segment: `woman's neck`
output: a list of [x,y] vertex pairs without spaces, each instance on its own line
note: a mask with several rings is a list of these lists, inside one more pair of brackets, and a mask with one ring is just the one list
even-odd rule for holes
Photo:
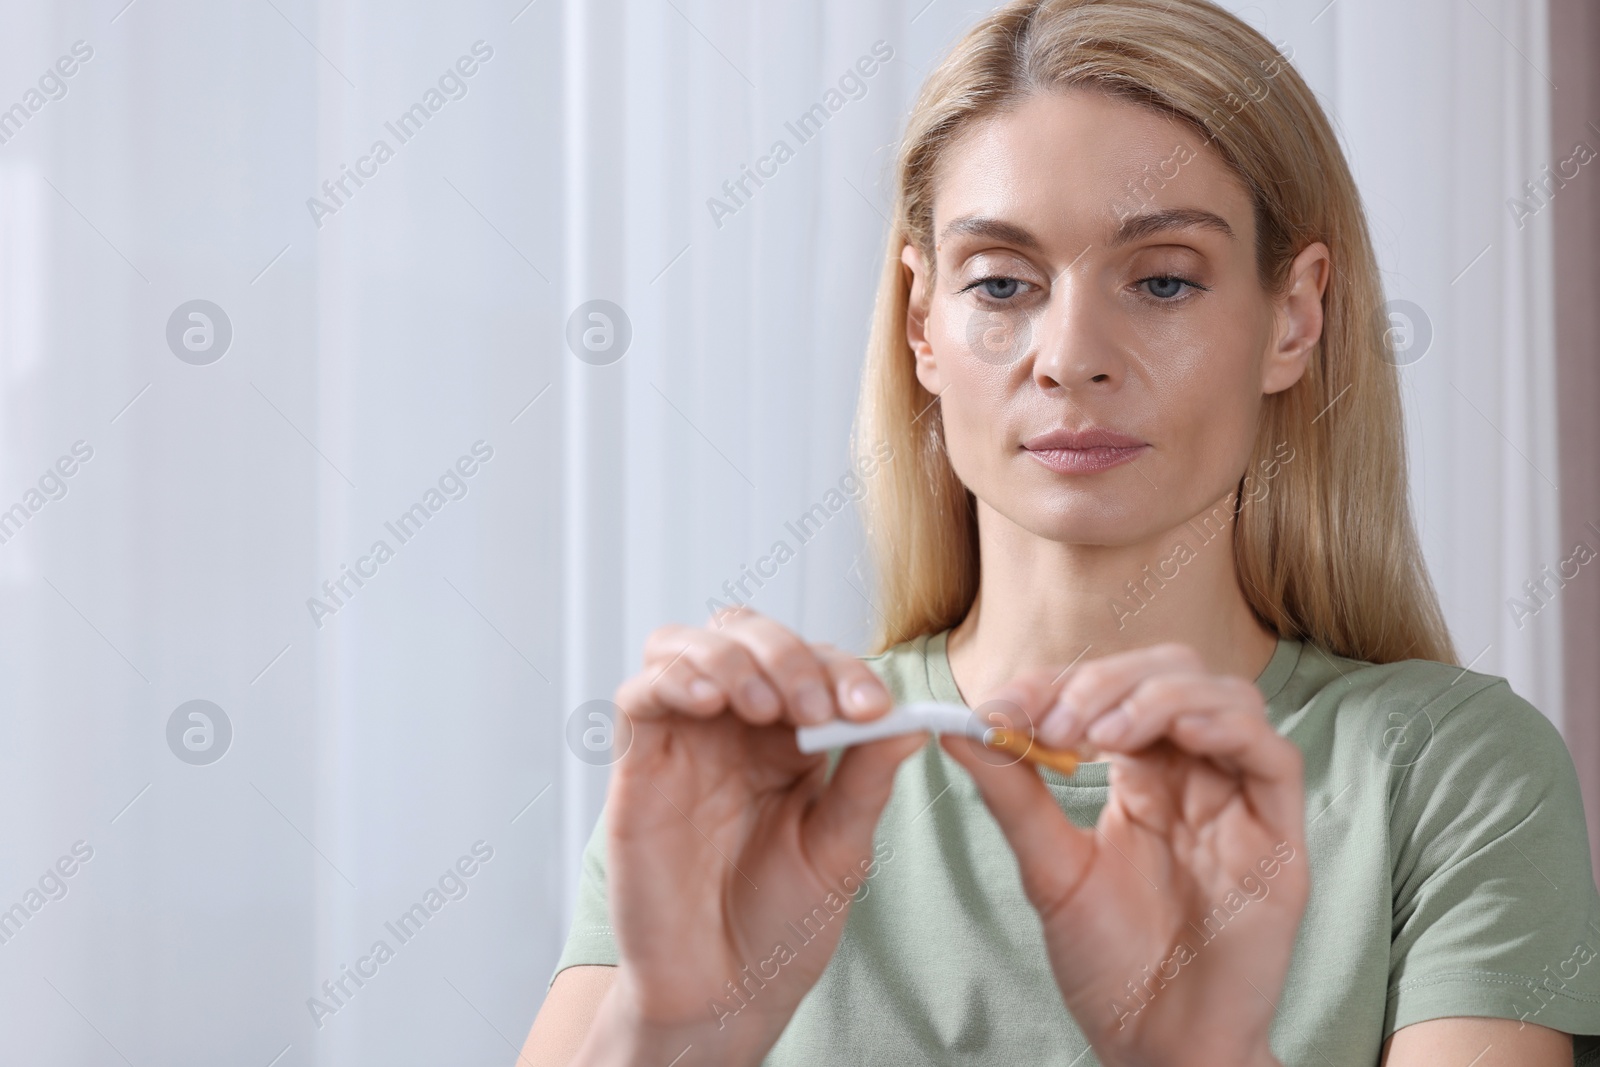
[[958,689],[971,707],[1024,669],[1043,666],[1064,668],[1077,661],[1170,641],[1192,646],[1212,671],[1254,679],[1264,669],[1276,646],[1277,637],[1254,616],[1241,591],[1232,553],[1233,526],[1227,508],[1212,511],[1138,544],[1116,547],[1069,545],[1045,539],[1019,527],[979,502],[981,583],[971,611],[950,633],[946,652]]

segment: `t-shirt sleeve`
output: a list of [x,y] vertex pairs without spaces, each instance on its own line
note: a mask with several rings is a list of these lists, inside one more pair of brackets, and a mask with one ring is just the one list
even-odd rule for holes
[[553,983],[557,974],[566,967],[585,964],[616,965],[620,959],[610,921],[606,893],[606,839],[604,829],[605,812],[603,806],[582,854],[580,876],[572,924],[548,986]]
[[[1385,1035],[1411,1023],[1451,1016],[1483,1016],[1516,1019],[1577,1035],[1600,1035],[1600,897],[1593,877],[1582,804],[1572,759],[1556,727],[1503,681],[1475,675],[1465,699],[1435,701],[1427,710],[1430,734],[1412,763],[1393,781],[1391,818],[1394,902],[1389,991]],[[1600,1038],[1576,1036],[1576,1063],[1600,1062]]]

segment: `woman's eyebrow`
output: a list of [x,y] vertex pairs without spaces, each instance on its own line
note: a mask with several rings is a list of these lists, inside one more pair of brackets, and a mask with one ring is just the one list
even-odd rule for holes
[[[1174,208],[1128,216],[1121,223],[1108,242],[1109,247],[1115,248],[1140,239],[1171,230],[1196,228],[1211,229],[1232,240],[1236,235],[1225,219],[1211,211],[1193,208]],[[963,215],[950,221],[939,236],[939,244],[955,236],[974,236],[992,239],[1037,252],[1043,252],[1042,242],[1026,228],[993,217],[978,215]]]
[[1176,208],[1134,215],[1124,218],[1109,242],[1109,246],[1114,248],[1158,233],[1177,229],[1200,228],[1215,230],[1230,239],[1235,237],[1233,230],[1222,217],[1212,212],[1200,209]]
[[990,238],[1034,251],[1043,251],[1042,242],[1025,228],[991,217],[976,215],[965,215],[953,219],[944,229],[938,240],[942,243],[954,236],[970,235]]

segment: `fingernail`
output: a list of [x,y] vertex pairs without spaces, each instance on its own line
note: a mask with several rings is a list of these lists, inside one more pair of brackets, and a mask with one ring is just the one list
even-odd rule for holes
[[701,700],[707,700],[716,697],[718,690],[712,683],[703,678],[695,678],[689,685],[690,694],[695,698]]
[[767,684],[758,678],[751,678],[744,684],[744,692],[749,703],[754,707],[756,711],[764,715],[775,711],[778,705],[777,696]]
[[1078,710],[1076,705],[1062,699],[1045,714],[1045,721],[1038,726],[1038,739],[1048,745],[1067,745],[1067,737],[1072,731],[1072,723],[1077,717]]
[[1038,740],[1045,745],[1053,747],[1061,747],[1065,745],[1075,710],[1065,705],[1058,705],[1047,714],[1037,733]]
[[1126,734],[1130,725],[1130,720],[1126,711],[1118,707],[1100,718],[1088,729],[1087,736],[1090,740],[1098,744],[1114,744]]
[[808,683],[801,686],[798,691],[799,711],[802,719],[811,723],[821,723],[832,717],[832,703],[825,691],[815,684]]
[[872,707],[878,700],[878,691],[866,682],[855,684],[847,693],[847,699],[851,707],[857,711],[865,711]]

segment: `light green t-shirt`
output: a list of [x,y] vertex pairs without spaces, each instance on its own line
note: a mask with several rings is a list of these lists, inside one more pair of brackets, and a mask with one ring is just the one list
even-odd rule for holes
[[[1600,912],[1573,761],[1556,729],[1501,679],[1419,659],[1379,666],[1328,655],[1313,645],[1283,638],[1258,681],[1273,725],[1304,752],[1308,856],[1313,886],[1271,1033],[1273,1051],[1288,1067],[1374,1067],[1386,1036],[1408,1024],[1451,1015],[1516,1018],[1578,1035],[1600,1035]],[[850,905],[838,950],[765,1061],[769,1065],[1012,1063],[1086,1067],[1097,1062],[1062,1001],[1047,961],[1039,918],[1023,893],[1014,856],[967,773],[931,741],[901,765],[873,842],[879,861]],[[585,850],[576,915],[555,972],[574,964],[615,964],[619,957],[606,910],[604,812]],[[912,639],[866,661],[899,702],[930,699],[963,703],[945,656],[946,632]],[[1108,763],[1090,763],[1070,777],[1041,771],[1063,811],[1079,826],[1094,824],[1108,795]],[[1225,933],[1227,919],[1272,889],[1264,876],[1222,903],[1192,948]],[[1575,1064],[1600,1063],[1600,1037],[1577,1036]],[[1132,993],[1109,1013],[1138,1011]]]

